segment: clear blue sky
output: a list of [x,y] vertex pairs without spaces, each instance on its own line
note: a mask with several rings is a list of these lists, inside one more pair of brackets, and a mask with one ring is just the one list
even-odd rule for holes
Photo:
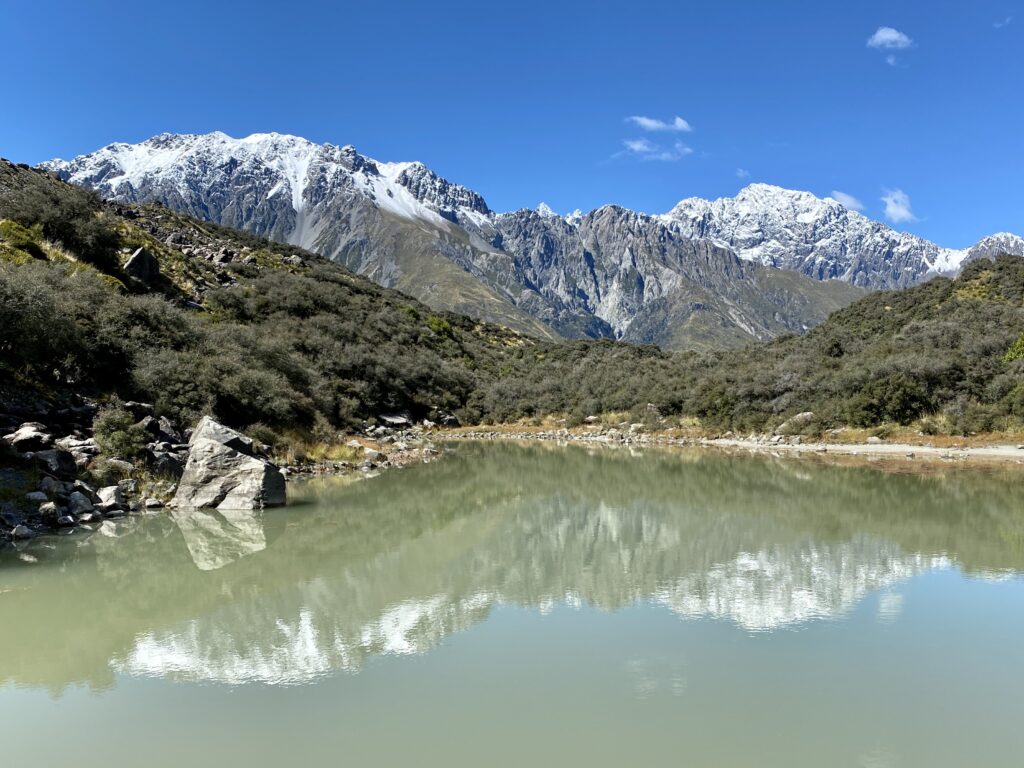
[[[0,156],[29,163],[86,152],[115,141],[138,141],[161,132],[284,132],[355,147],[380,160],[421,160],[448,178],[478,189],[497,211],[547,203],[560,212],[611,202],[650,212],[664,212],[682,197],[731,195],[751,180],[828,194],[837,189],[862,201],[866,215],[884,218],[886,191],[903,191],[914,215],[897,226],[958,248],[996,230],[1024,231],[1024,2],[1001,0],[966,2],[692,2],[640,0],[617,4],[557,2],[303,2],[37,2],[5,2],[0,9],[0,69],[5,93],[0,108]],[[692,130],[649,130],[626,119],[635,115],[673,124],[679,116]],[[890,212],[899,216],[904,198],[890,196]]]

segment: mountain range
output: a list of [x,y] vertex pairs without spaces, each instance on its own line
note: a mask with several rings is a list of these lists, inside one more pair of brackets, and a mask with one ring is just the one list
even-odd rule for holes
[[137,144],[116,143],[69,161],[53,160],[41,165],[65,180],[95,189],[108,198],[128,202],[158,202],[184,213],[313,250],[383,285],[403,291],[436,308],[460,312],[547,338],[614,338],[680,349],[738,345],[807,329],[869,290],[906,287],[938,274],[952,274],[971,259],[1005,253],[1024,256],[1024,239],[1001,232],[966,250],[947,249],[871,220],[833,200],[762,184],[749,185],[734,198],[684,200],[665,215],[649,215],[613,205],[561,217],[546,206],[496,214],[479,193],[445,179],[417,162],[384,163],[362,155],[350,146],[319,145],[299,137],[270,133],[236,139],[217,132],[200,135],[163,134]]

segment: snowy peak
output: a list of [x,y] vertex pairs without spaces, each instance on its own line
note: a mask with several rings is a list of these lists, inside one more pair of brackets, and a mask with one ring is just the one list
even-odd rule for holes
[[[851,210],[832,198],[820,198],[808,192],[786,189],[766,184],[750,184],[733,197],[711,201],[698,198],[684,199],[661,219],[674,224],[685,236],[710,240],[734,250],[741,258],[766,265],[794,270],[821,279],[835,278],[868,288],[896,288],[908,286],[933,275],[955,273],[969,256],[969,251],[944,248],[914,235],[900,232]],[[1010,239],[989,244],[985,255],[995,255],[1004,244],[1024,249],[1024,243],[1016,244],[1011,234]]]
[[320,145],[303,138],[280,133],[257,133],[237,140],[219,131],[207,134],[161,134],[138,144],[116,143],[69,161],[53,160],[41,165],[66,180],[100,190],[105,196],[132,201],[155,199],[185,200],[185,208],[203,208],[210,189],[220,192],[242,189],[254,196],[253,201],[286,200],[291,211],[279,211],[278,216],[292,220],[294,232],[288,233],[288,239],[298,243],[302,216],[308,204],[345,188],[363,195],[382,210],[398,216],[438,223],[443,219],[457,222],[460,212],[488,216],[490,211],[481,195],[444,179],[420,163],[380,163],[357,152],[353,146]]
[[993,258],[999,255],[1024,256],[1024,238],[1008,232],[1001,232],[983,238],[977,243],[964,251],[962,264],[980,258]]

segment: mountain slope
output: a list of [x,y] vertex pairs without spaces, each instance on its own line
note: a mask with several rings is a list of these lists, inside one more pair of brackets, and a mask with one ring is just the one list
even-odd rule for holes
[[381,163],[359,154],[353,148],[318,145],[296,137],[262,133],[238,140],[216,133],[197,136],[161,135],[137,145],[115,144],[77,159],[43,164],[65,179],[100,191],[105,197],[128,202],[158,201],[188,214],[311,249],[385,286],[401,289],[433,306],[478,316],[536,335],[623,339],[692,349],[720,343],[736,345],[810,327],[860,294],[848,285],[779,277],[713,244],[695,242],[670,221],[608,206],[585,215],[563,218],[530,210],[496,215],[479,194],[443,179],[419,163]]

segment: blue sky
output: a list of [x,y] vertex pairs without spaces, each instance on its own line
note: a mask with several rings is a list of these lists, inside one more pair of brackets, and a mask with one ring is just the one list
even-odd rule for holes
[[161,132],[223,131],[235,136],[274,130],[355,147],[380,160],[421,160],[438,172],[481,192],[497,211],[546,203],[561,212],[611,203],[662,213],[683,197],[733,195],[748,182],[761,181],[828,195],[835,189],[861,201],[867,213],[949,246],[962,247],[995,230],[1024,231],[1024,3],[983,0],[967,3],[913,2],[669,2],[638,0],[620,4],[547,2],[266,2],[10,2],[0,6],[0,62],[5,94],[0,111],[0,155],[28,164],[83,153],[115,141],[138,141]]

